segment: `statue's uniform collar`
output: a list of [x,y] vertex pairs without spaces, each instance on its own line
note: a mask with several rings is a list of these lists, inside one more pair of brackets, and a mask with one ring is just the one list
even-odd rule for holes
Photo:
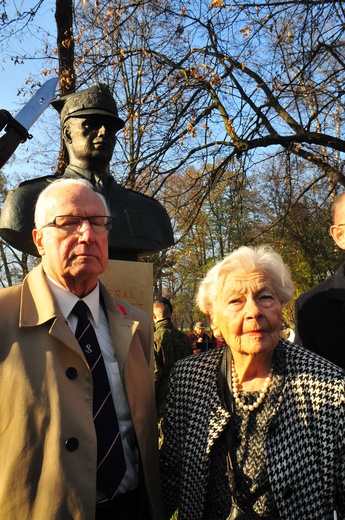
[[65,170],[63,177],[67,178],[76,177],[76,175],[84,178],[91,182],[93,186],[99,186],[101,189],[111,175],[108,173],[101,174],[101,175],[96,172],[92,170],[84,169],[74,165],[68,165]]

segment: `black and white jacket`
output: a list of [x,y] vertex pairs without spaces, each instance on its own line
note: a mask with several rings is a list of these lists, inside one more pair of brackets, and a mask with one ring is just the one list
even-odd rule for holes
[[[337,510],[338,520],[345,520],[345,374],[341,369],[320,357],[298,346],[282,340],[279,344],[285,354],[286,368],[284,387],[265,434],[265,453],[270,484],[282,520],[333,520],[333,511]],[[226,470],[219,439],[228,422],[230,415],[221,402],[217,381],[223,348],[206,353],[189,357],[176,363],[171,373],[165,428],[165,439],[161,454],[161,470],[166,520],[178,507],[180,520],[226,520],[231,506],[231,500],[228,483],[225,474]]]

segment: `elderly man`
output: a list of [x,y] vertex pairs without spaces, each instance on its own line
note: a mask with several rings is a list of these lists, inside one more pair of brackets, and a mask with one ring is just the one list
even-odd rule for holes
[[194,331],[190,334],[189,338],[190,340],[193,353],[196,354],[207,351],[209,349],[210,337],[206,334],[204,325],[200,322],[196,322],[194,327]]
[[[167,212],[159,202],[149,197],[118,185],[108,170],[116,142],[116,133],[123,128],[125,123],[118,115],[116,104],[108,87],[100,84],[53,101],[53,106],[60,112],[62,133],[69,157],[69,163],[62,177],[84,178],[90,181],[96,190],[103,194],[117,225],[109,232],[109,255],[111,259],[128,260],[136,260],[141,256],[165,249],[174,243],[172,228]],[[24,252],[37,256],[37,251],[32,241],[31,231],[33,226],[33,216],[35,203],[40,192],[56,176],[47,176],[23,182],[8,193],[2,211],[0,221],[0,235],[12,246]]]
[[[296,301],[295,308],[296,343],[315,352],[345,369],[345,348],[344,344],[345,324],[345,262],[343,262],[334,275],[300,296]],[[331,210],[333,224],[330,228],[330,233],[335,243],[340,249],[345,250],[345,192],[334,200]]]
[[152,341],[151,327],[146,313],[110,295],[98,279],[108,263],[108,237],[111,221],[105,201],[85,180],[68,179],[56,181],[40,194],[36,207],[33,239],[43,262],[28,274],[21,286],[3,289],[0,294],[1,321],[0,374],[1,382],[0,405],[1,424],[0,441],[1,476],[0,483],[0,517],[15,520],[100,520],[123,519],[158,520],[162,518],[159,484],[156,418],[153,385],[149,366]]

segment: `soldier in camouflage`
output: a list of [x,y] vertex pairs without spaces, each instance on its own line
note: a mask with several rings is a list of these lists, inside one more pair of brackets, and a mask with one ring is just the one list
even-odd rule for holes
[[169,378],[171,369],[175,362],[180,359],[192,354],[192,350],[188,336],[173,325],[171,318],[173,310],[171,303],[167,298],[159,297],[154,301],[153,308],[153,318],[155,323],[154,342],[154,372],[155,392],[158,421],[159,447],[161,446],[164,438],[163,429],[163,425],[164,415],[166,411],[166,398],[168,390]]

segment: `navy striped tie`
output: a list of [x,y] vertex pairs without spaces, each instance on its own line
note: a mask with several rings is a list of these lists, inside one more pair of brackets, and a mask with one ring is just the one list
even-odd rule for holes
[[84,353],[92,373],[93,379],[93,414],[94,422],[97,438],[97,489],[106,494],[108,498],[113,498],[121,482],[126,470],[126,466],[118,422],[104,362],[100,347],[94,329],[87,316],[88,308],[84,301],[79,300],[74,307],[72,312],[78,317],[78,322],[75,335]]

